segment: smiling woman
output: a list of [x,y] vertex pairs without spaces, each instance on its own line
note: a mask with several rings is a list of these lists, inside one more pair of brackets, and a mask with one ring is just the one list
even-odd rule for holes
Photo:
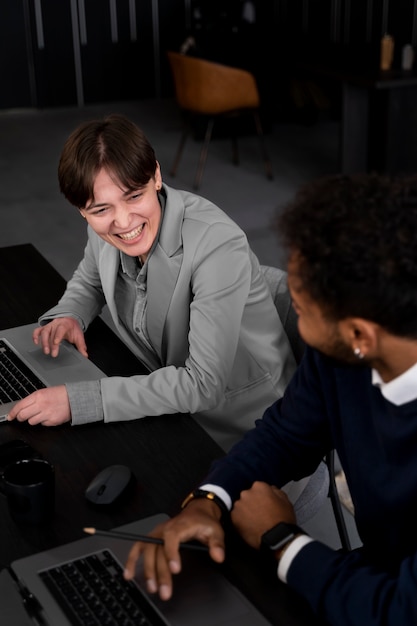
[[[251,250],[244,232],[221,209],[202,197],[163,185],[160,167],[153,149],[141,129],[121,115],[112,115],[104,119],[86,122],[73,131],[64,146],[58,168],[60,189],[68,201],[76,207],[88,223],[88,240],[84,255],[59,303],[40,318],[40,326],[34,331],[34,340],[47,355],[56,356],[64,339],[74,344],[82,354],[88,355],[83,332],[106,304],[121,337],[150,373],[127,378],[111,377],[92,382],[82,381],[37,392],[19,402],[9,415],[9,419],[27,420],[31,424],[55,425],[70,421],[75,425],[96,421],[112,422],[164,414],[191,413],[226,451],[261,417],[264,410],[282,394],[295,368],[295,360],[257,258]],[[297,483],[296,494],[302,491]]]
[[[268,406],[281,396],[295,369],[295,359],[257,258],[250,248],[245,233],[218,207],[201,196],[172,188],[163,183],[159,164],[153,149],[141,129],[121,115],[112,115],[104,119],[87,122],[75,129],[64,145],[58,168],[60,189],[68,201],[76,207],[87,222],[88,239],[84,255],[58,304],[41,316],[33,339],[47,355],[56,356],[64,339],[71,342],[87,357],[84,331],[106,304],[120,337],[150,373],[129,377],[109,377],[96,381],[81,381],[36,392],[17,403],[8,418],[51,426],[70,421],[75,425],[98,421],[108,422],[138,419],[147,416],[190,413],[226,451],[250,429]],[[295,504],[310,478],[286,485],[287,493]],[[317,502],[322,503],[321,484],[317,486]]]
[[52,425],[71,420],[74,425],[94,421],[118,421],[162,414],[192,413],[224,449],[228,449],[284,390],[295,368],[294,358],[257,259],[250,249],[245,234],[226,214],[208,200],[191,193],[173,189],[163,184],[160,167],[153,149],[142,130],[122,115],[112,115],[104,119],[85,122],[74,130],[65,143],[58,166],[59,187],[67,200],[77,208],[88,223],[88,241],[84,256],[58,305],[43,315],[33,339],[48,355],[56,356],[64,339],[73,343],[83,355],[88,355],[83,332],[106,303],[117,329],[128,346],[149,370],[149,374],[123,379],[117,377],[48,389],[44,394],[33,394],[16,405],[8,418]]

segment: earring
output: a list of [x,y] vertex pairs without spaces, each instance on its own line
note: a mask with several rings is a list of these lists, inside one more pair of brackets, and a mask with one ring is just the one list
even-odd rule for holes
[[361,351],[359,347],[355,347],[353,351],[354,355],[359,359],[363,359],[364,358],[364,354]]

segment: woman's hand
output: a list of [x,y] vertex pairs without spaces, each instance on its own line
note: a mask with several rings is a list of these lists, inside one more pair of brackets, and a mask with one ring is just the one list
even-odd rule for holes
[[87,349],[83,332],[78,321],[70,317],[64,317],[62,318],[57,318],[45,325],[36,328],[33,333],[33,340],[36,345],[40,345],[45,354],[55,357],[59,354],[59,347],[62,341],[66,340],[74,345],[83,356],[88,357]]
[[71,411],[67,391],[64,384],[59,386],[38,390],[21,400],[12,408],[7,417],[9,421],[16,419],[20,422],[27,421],[31,425],[41,424],[45,426],[56,426],[71,420]]
[[136,542],[130,551],[126,564],[124,576],[128,580],[134,578],[136,563],[141,555],[144,560],[144,573],[149,594],[158,592],[161,600],[167,600],[172,596],[173,586],[172,575],[181,572],[181,559],[179,549],[179,543],[195,539],[208,546],[210,556],[214,561],[219,563],[223,562],[225,556],[224,539],[224,532],[219,520],[221,513],[219,507],[214,503],[204,499],[191,501],[182,512],[173,518],[155,528],[149,535],[164,539],[164,545]]

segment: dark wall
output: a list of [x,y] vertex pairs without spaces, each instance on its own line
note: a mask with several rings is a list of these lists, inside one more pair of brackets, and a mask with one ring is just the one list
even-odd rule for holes
[[0,108],[26,106],[44,107],[133,98],[157,97],[173,93],[165,52],[170,48],[179,48],[187,35],[194,34],[200,52],[207,57],[248,68],[256,74],[266,107],[278,114],[291,99],[291,83],[296,63],[315,60],[326,62],[358,64],[376,70],[379,62],[379,42],[384,31],[392,34],[395,40],[394,68],[400,66],[402,46],[407,43],[417,44],[417,0],[251,0],[102,0],[0,0],[1,81]]
[[178,47],[184,38],[186,25],[186,4],[184,0],[85,0],[81,3],[77,0],[0,0],[0,29],[1,73],[0,108],[19,107],[43,107],[79,104],[124,99],[134,99],[159,96],[165,88],[161,73],[161,62],[168,47]]
[[394,66],[400,67],[401,49],[406,44],[417,45],[417,0],[275,0],[279,17],[277,21],[281,40],[293,44],[295,49],[305,58],[307,54],[327,61],[331,55],[336,55],[336,60],[340,59],[354,63],[360,61],[370,68],[377,68],[379,63],[380,39],[386,33],[393,35],[395,42],[395,55]]

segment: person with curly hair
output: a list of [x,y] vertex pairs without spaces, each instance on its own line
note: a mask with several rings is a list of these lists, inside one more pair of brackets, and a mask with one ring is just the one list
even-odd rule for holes
[[[277,577],[306,599],[322,622],[339,626],[415,626],[417,619],[417,177],[393,177],[366,174],[351,176],[333,176],[308,183],[279,217],[276,225],[288,252],[288,282],[298,320],[299,330],[307,345],[303,358],[282,398],[276,401],[225,457],[215,462],[200,487],[185,500],[182,512],[151,533],[164,539],[164,547],[135,543],[126,562],[125,578],[133,578],[136,560],[144,552],[144,566],[149,590],[168,600],[174,590],[172,576],[182,569],[178,542],[195,538],[208,545],[212,560],[222,563],[226,552],[222,520],[228,517],[248,544],[254,548],[265,547],[277,562]],[[307,534],[296,522],[293,507],[280,487],[303,473],[314,471],[327,449],[336,449],[345,474],[354,506],[356,524],[362,545],[354,550],[335,550]]]

